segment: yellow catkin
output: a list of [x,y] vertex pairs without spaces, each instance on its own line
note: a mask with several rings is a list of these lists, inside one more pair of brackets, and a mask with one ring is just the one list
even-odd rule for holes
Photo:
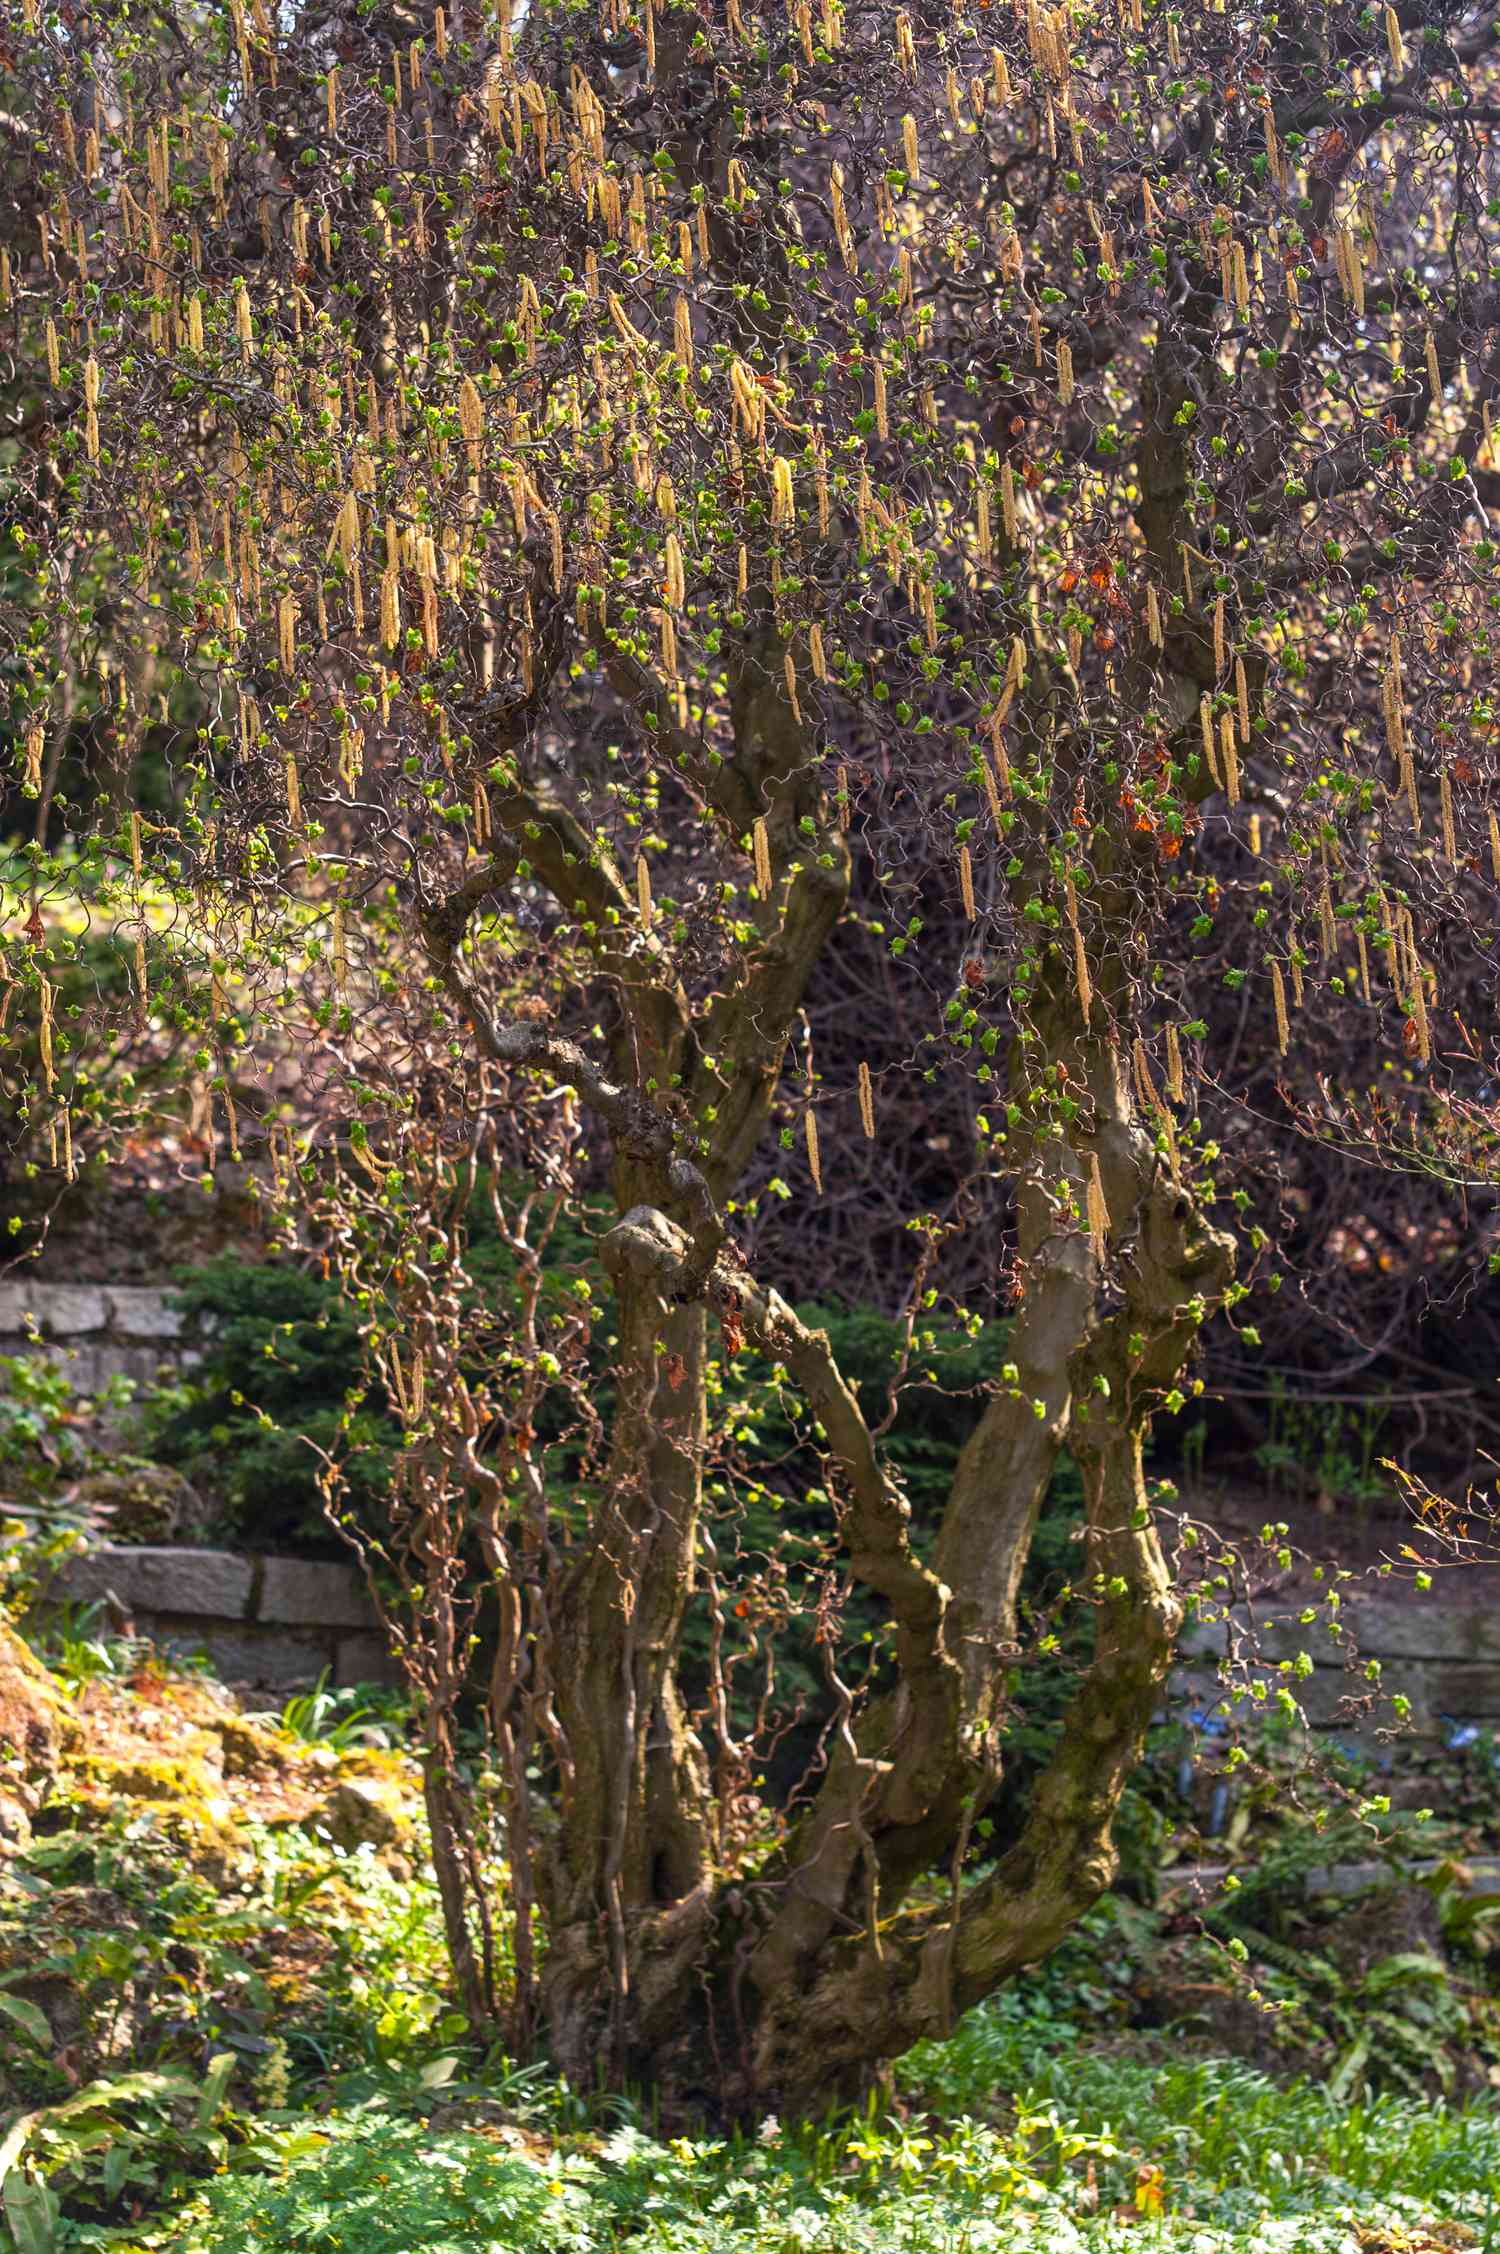
[[1289,965],[1292,983],[1294,1006],[1299,1009],[1303,1006],[1304,996],[1304,988],[1302,968],[1299,957],[1293,953]]
[[1157,650],[1164,648],[1164,635],[1159,600],[1155,587],[1148,584],[1146,600],[1146,620],[1148,639]]
[[1133,1062],[1138,1093],[1145,1106],[1154,1113],[1159,1114],[1163,1111],[1162,1100],[1151,1073],[1149,1060],[1142,1037],[1136,1035],[1133,1045]]
[[53,1052],[53,991],[49,982],[42,977],[39,988],[39,1052],[45,1086],[48,1091],[52,1089],[55,1078]]
[[665,544],[664,599],[671,608],[680,609],[685,601],[685,575],[683,554],[676,532],[669,532]]
[[755,886],[762,898],[769,898],[772,881],[769,841],[766,824],[763,818],[757,817],[753,825],[752,836]]
[[1453,800],[1450,776],[1445,768],[1439,775],[1440,809],[1444,852],[1451,862],[1458,859]]
[[1260,815],[1256,812],[1251,812],[1248,822],[1248,840],[1249,850],[1252,856],[1259,857],[1262,847],[1262,827]]
[[866,1138],[873,1141],[876,1137],[872,1079],[868,1063],[862,1061],[859,1067],[858,1080],[858,1098],[862,1128]]
[[1218,759],[1210,698],[1205,693],[1200,699],[1199,713],[1204,761],[1211,779],[1217,787],[1223,788],[1223,778]]
[[1087,1215],[1089,1232],[1095,1258],[1102,1264],[1107,1254],[1107,1242],[1111,1224],[1105,1197],[1098,1153],[1090,1153],[1089,1174],[1087,1186]]
[[1384,9],[1384,25],[1392,71],[1400,75],[1406,68],[1406,57],[1400,22],[1394,6],[1387,4]]
[[1074,959],[1075,977],[1080,1006],[1085,1025],[1090,1021],[1093,996],[1085,946],[1079,925],[1076,894],[1072,876],[1064,878],[1065,890],[1065,914],[1072,935]]
[[1220,733],[1220,748],[1226,795],[1231,806],[1238,804],[1241,796],[1239,767],[1233,716],[1227,712],[1221,716]]
[[1070,347],[1064,339],[1059,338],[1056,350],[1057,380],[1059,404],[1065,408],[1071,404],[1075,394],[1074,370]]
[[1007,544],[1013,548],[1017,543],[1018,529],[1017,501],[1014,474],[1010,460],[1006,460],[1001,467],[1001,495],[1003,519]]
[[1166,1033],[1166,1076],[1168,1091],[1172,1101],[1181,1104],[1184,1100],[1184,1076],[1180,1039],[1175,1026],[1168,1026]]
[[1284,983],[1280,965],[1273,961],[1270,967],[1271,984],[1279,1050],[1283,1055],[1287,1053],[1289,1042],[1289,1026]]
[[960,890],[964,911],[968,920],[974,921],[976,913],[971,855],[968,846],[964,845],[960,848],[959,861]]
[[1090,1025],[1093,995],[1084,941],[1081,933],[1075,925],[1072,935],[1073,941],[1075,977],[1081,1013],[1086,1027]]
[[810,1107],[805,1114],[805,1131],[809,1165],[815,1191],[821,1195],[823,1185],[822,1180],[817,1121],[815,1113]]
[[1500,820],[1492,809],[1488,817],[1488,822],[1493,874],[1497,882],[1500,882]]
[[640,919],[645,929],[650,930],[654,920],[654,909],[649,868],[644,856],[637,856],[636,873],[637,895]]
[[1360,987],[1363,998],[1367,1003],[1371,1000],[1371,989],[1367,943],[1363,930],[1356,928],[1356,943],[1359,965],[1359,973]]
[[1420,961],[1413,954],[1412,1003],[1412,1017],[1417,1039],[1417,1056],[1424,1066],[1431,1061],[1431,1041],[1425,989],[1425,973]]
[[398,572],[394,569],[388,569],[382,576],[380,596],[380,638],[384,647],[394,650],[401,640],[401,610]]

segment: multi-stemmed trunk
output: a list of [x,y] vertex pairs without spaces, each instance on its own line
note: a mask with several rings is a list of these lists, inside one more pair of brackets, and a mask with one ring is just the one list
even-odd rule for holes
[[[1169,1667],[1179,1613],[1142,1472],[1150,1413],[1177,1378],[1230,1276],[1230,1246],[1181,1185],[1111,1043],[1075,1025],[1066,1037],[1075,1080],[1091,1094],[1090,1142],[1041,1142],[1021,1196],[1020,1296],[1005,1375],[963,1451],[929,1563],[916,1553],[907,1508],[823,1337],[721,1251],[695,1300],[674,1299],[693,1254],[688,1234],[645,1201],[629,1208],[603,1244],[616,1289],[619,1397],[606,1514],[567,1587],[553,1664],[564,1734],[573,1753],[543,1895],[549,1939],[540,1983],[549,2051],[571,2076],[651,2083],[679,2111],[731,2116],[804,2111],[857,2091],[873,2070],[1055,1946],[1112,1875],[1111,1820]],[[781,1362],[822,1428],[844,1516],[846,1570],[885,1605],[894,1629],[895,1687],[834,1737],[821,1786],[791,1831],[750,1869],[718,1862],[707,1763],[677,1696],[676,1646],[694,1581],[710,1310]],[[1004,1679],[1016,1653],[1019,1579],[1059,1449],[1065,1442],[1082,1475],[1087,1530],[1078,1598],[1095,1608],[1094,1652],[1016,1836],[999,1842],[990,1868],[960,1890],[958,1874],[1006,1761]],[[1094,1157],[1105,1217],[1087,1194]]]

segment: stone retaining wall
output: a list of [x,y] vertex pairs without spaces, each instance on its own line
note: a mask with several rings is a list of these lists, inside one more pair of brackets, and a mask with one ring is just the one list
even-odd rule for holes
[[[1305,1652],[1314,1663],[1311,1675],[1290,1685],[1314,1725],[1333,1724],[1344,1701],[1352,1696],[1401,1693],[1411,1701],[1413,1725],[1424,1734],[1437,1735],[1447,1721],[1500,1725],[1500,1612],[1483,1604],[1456,1605],[1436,1594],[1410,1592],[1401,1596],[1350,1597],[1341,1607],[1346,1633],[1334,1638],[1323,1620],[1303,1626],[1284,1599],[1258,1606],[1253,1631],[1249,1611],[1236,1607],[1228,1623],[1189,1625],[1179,1646],[1183,1662],[1174,1687],[1179,1698],[1213,1701],[1212,1661],[1225,1654],[1227,1634],[1252,1637],[1261,1662],[1274,1664]],[[1367,1660],[1379,1661],[1379,1683],[1367,1682],[1363,1670]]]
[[97,1544],[62,1561],[41,1596],[38,1607],[106,1601],[114,1617],[164,1647],[205,1652],[225,1681],[286,1689],[313,1682],[326,1667],[336,1683],[392,1680],[395,1669],[358,1569],[341,1563],[190,1548]]
[[113,1378],[127,1378],[140,1387],[156,1378],[164,1364],[189,1368],[199,1357],[167,1290],[140,1286],[66,1284],[38,1281],[24,1273],[0,1282],[0,1355],[41,1353],[65,1366],[77,1393],[93,1397]]

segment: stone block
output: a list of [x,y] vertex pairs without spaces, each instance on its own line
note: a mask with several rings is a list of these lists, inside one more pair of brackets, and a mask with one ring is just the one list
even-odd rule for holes
[[110,1320],[117,1333],[132,1340],[172,1341],[180,1335],[183,1321],[163,1291],[142,1287],[109,1286],[104,1293]]
[[44,1601],[87,1601],[111,1594],[133,1615],[158,1614],[234,1622],[248,1618],[254,1582],[253,1566],[248,1559],[217,1551],[178,1547],[103,1544],[62,1561],[44,1594]]
[[337,1638],[333,1680],[339,1688],[357,1684],[391,1684],[401,1681],[399,1665],[384,1635],[373,1631],[341,1633]]
[[177,1619],[161,1619],[144,1624],[159,1644],[186,1654],[204,1652],[220,1678],[229,1683],[288,1691],[313,1684],[332,1661],[332,1639],[298,1631]]
[[310,1625],[325,1629],[344,1628],[369,1629],[375,1618],[361,1577],[354,1567],[335,1562],[306,1560],[289,1557],[271,1557],[263,1560],[260,1596],[256,1617],[265,1622]]
[[[1254,1644],[1264,1658],[1276,1662],[1305,1649],[1318,1664],[1343,1665],[1352,1652],[1362,1657],[1423,1663],[1500,1664],[1500,1611],[1483,1606],[1459,1606],[1413,1592],[1406,1595],[1348,1599],[1340,1610],[1345,1632],[1337,1637],[1330,1633],[1325,1613],[1306,1625],[1295,1618],[1300,1604],[1260,1606]],[[1226,1623],[1192,1623],[1184,1632],[1178,1649],[1187,1657],[1218,1657],[1226,1650]],[[1249,1617],[1238,1608],[1231,1617],[1233,1634],[1245,1635]]]
[[107,1322],[106,1302],[102,1289],[83,1285],[34,1284],[25,1291],[25,1297],[44,1334],[54,1338],[65,1338],[104,1330]]
[[1458,1722],[1495,1723],[1500,1717],[1500,1666],[1481,1663],[1463,1664],[1436,1662],[1425,1669],[1427,1698],[1434,1716]]

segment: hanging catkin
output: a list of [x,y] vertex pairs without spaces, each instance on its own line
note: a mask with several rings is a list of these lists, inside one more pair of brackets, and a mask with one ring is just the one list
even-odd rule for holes
[[875,1137],[875,1124],[872,1079],[868,1063],[862,1061],[859,1067],[858,1080],[858,1098],[862,1128],[866,1138],[873,1141]]
[[1087,1219],[1094,1257],[1102,1264],[1106,1256],[1110,1219],[1106,1202],[1098,1153],[1093,1151],[1090,1155],[1087,1189]]
[[1442,769],[1439,776],[1440,809],[1444,851],[1450,862],[1458,859],[1451,782],[1447,769]]
[[1018,534],[1018,517],[1014,473],[1008,458],[1001,466],[1001,490],[1002,512],[1007,544],[1012,547],[1016,546]]
[[971,921],[975,920],[976,914],[971,856],[968,846],[964,845],[960,848],[959,867],[961,898],[966,918]]
[[1059,404],[1067,409],[1075,395],[1074,367],[1070,348],[1065,339],[1059,338],[1056,350],[1057,381]]
[[1500,821],[1492,809],[1488,817],[1488,821],[1493,873],[1496,881],[1500,883]]
[[1169,1095],[1173,1101],[1180,1104],[1185,1101],[1183,1063],[1179,1036],[1176,1027],[1169,1025],[1166,1032],[1166,1076]]
[[1066,914],[1073,942],[1075,978],[1081,1012],[1085,1026],[1090,1024],[1093,995],[1084,942],[1078,920],[1076,894],[1072,878],[1065,877]]
[[1416,1051],[1420,1062],[1425,1065],[1431,1061],[1430,1027],[1427,1010],[1424,968],[1414,953],[1412,960],[1413,973],[1411,1014],[1416,1036]]
[[1278,1048],[1283,1056],[1287,1053],[1289,1042],[1288,1016],[1283,978],[1280,965],[1273,961],[1270,966],[1270,973],[1277,1034]]
[[805,1128],[807,1149],[810,1169],[815,1191],[821,1195],[823,1185],[822,1181],[817,1123],[814,1111],[810,1107],[805,1114]]
[[772,881],[769,842],[766,824],[763,818],[757,817],[753,825],[752,836],[755,885],[763,900],[769,898]]
[[1200,697],[1199,713],[1204,761],[1211,779],[1216,787],[1223,788],[1223,778],[1217,755],[1216,741],[1210,696],[1205,694]]
[[53,989],[45,977],[40,980],[39,993],[39,1050],[45,1088],[50,1092],[54,1084],[53,1037]]
[[647,930],[651,929],[654,918],[654,910],[649,869],[644,855],[638,855],[636,867],[637,895],[641,922]]

